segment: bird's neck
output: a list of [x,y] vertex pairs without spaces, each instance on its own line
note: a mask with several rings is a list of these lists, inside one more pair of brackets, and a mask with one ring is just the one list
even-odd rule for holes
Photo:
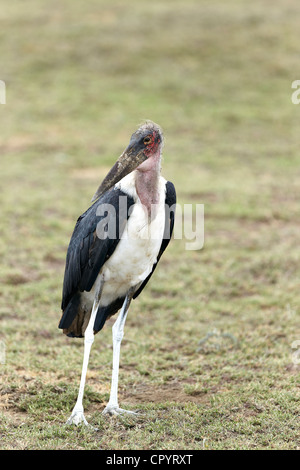
[[141,202],[148,214],[148,218],[154,218],[156,214],[155,208],[159,202],[159,182],[161,167],[161,158],[160,153],[154,157],[150,165],[147,161],[143,164],[138,167],[135,173],[136,190],[139,198]]

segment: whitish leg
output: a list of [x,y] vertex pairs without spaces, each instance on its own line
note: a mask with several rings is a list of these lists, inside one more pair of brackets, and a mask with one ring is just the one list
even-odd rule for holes
[[103,414],[117,415],[125,413],[136,415],[137,413],[119,408],[118,401],[118,383],[119,367],[120,351],[121,343],[124,333],[124,327],[128,311],[133,294],[135,290],[131,290],[126,297],[120,313],[112,329],[113,341],[113,362],[112,377],[110,398],[108,403],[104,410],[103,409]]
[[90,353],[92,345],[94,341],[94,324],[100,301],[102,291],[103,287],[103,281],[95,297],[92,311],[90,319],[84,335],[84,354],[82,370],[79,391],[77,400],[70,417],[65,424],[69,425],[73,424],[78,425],[81,423],[83,423],[88,426],[89,425],[84,415],[83,402],[84,389],[85,385],[87,371]]

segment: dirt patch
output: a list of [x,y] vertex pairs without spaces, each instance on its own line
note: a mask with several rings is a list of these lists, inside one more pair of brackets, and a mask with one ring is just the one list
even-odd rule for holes
[[51,253],[49,253],[45,255],[43,259],[47,264],[50,268],[59,268],[64,266],[65,264],[65,255],[63,258],[59,258]]
[[42,275],[36,271],[25,269],[21,271],[16,271],[8,273],[7,275],[2,277],[2,281],[4,284],[11,285],[15,286],[32,282],[42,279]]
[[124,393],[120,393],[120,401],[130,404],[135,403],[153,403],[174,402],[185,403],[189,402],[198,403],[203,403],[208,401],[208,395],[205,393],[189,394],[185,392],[183,383],[171,382],[170,383],[161,385],[141,384],[137,385],[134,389],[128,390]]

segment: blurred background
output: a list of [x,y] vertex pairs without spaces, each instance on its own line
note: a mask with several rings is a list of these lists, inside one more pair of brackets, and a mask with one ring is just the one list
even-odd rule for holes
[[[0,210],[0,298],[1,340],[6,346],[6,362],[1,366],[2,426],[15,432],[5,434],[3,448],[11,448],[13,435],[20,448],[66,447],[66,430],[51,434],[67,416],[77,390],[81,365],[81,342],[68,340],[57,330],[66,250],[77,217],[86,210],[97,187],[128,142],[131,134],[145,118],[161,124],[165,134],[163,175],[176,185],[179,203],[205,204],[205,247],[199,251],[185,251],[185,240],[174,240],[148,288],[130,312],[121,360],[120,383],[121,402],[155,410],[160,424],[155,427],[152,420],[121,429],[127,438],[122,442],[119,428],[101,421],[100,411],[109,393],[111,350],[111,322],[96,339],[88,381],[90,388],[88,412],[103,432],[98,437],[81,436],[81,446],[110,448],[201,448],[203,438],[209,436],[211,448],[296,448],[300,443],[296,422],[299,388],[297,363],[293,362],[293,342],[299,340],[299,106],[292,103],[292,81],[300,79],[299,60],[300,7],[298,0],[252,1],[190,0],[136,1],[72,0],[46,2],[13,0],[0,9],[0,79],[6,84],[6,104],[0,105]],[[47,434],[48,440],[42,442],[38,436]],[[58,383],[62,402],[57,403]],[[77,435],[73,435],[73,446],[78,446]]]

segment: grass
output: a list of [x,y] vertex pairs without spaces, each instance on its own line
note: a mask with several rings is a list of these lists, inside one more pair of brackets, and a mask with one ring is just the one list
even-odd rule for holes
[[[299,125],[300,107],[291,103],[291,82],[298,78],[298,1],[274,1],[271,9],[261,2],[188,0],[168,2],[121,1],[52,2],[51,7],[36,0],[9,2],[1,12],[1,77],[7,88],[6,105],[0,105],[1,132],[0,195],[1,199],[0,240],[0,299],[1,339],[6,348],[6,363],[0,365],[0,449],[299,449],[299,365],[292,362],[292,343],[299,339]],[[129,409],[141,409],[142,415],[136,419],[106,419],[100,414],[109,397],[112,352],[111,341],[112,319],[96,338],[91,357],[84,403],[88,420],[100,430],[64,427],[76,399],[82,360],[82,342],[64,337],[58,329],[65,252],[77,217],[85,210],[100,181],[120,154],[134,129],[145,117],[160,123],[166,134],[163,174],[176,185],[179,203],[205,204],[205,245],[203,251],[185,251],[185,240],[173,240],[150,284],[130,310],[121,351],[120,403]]]

